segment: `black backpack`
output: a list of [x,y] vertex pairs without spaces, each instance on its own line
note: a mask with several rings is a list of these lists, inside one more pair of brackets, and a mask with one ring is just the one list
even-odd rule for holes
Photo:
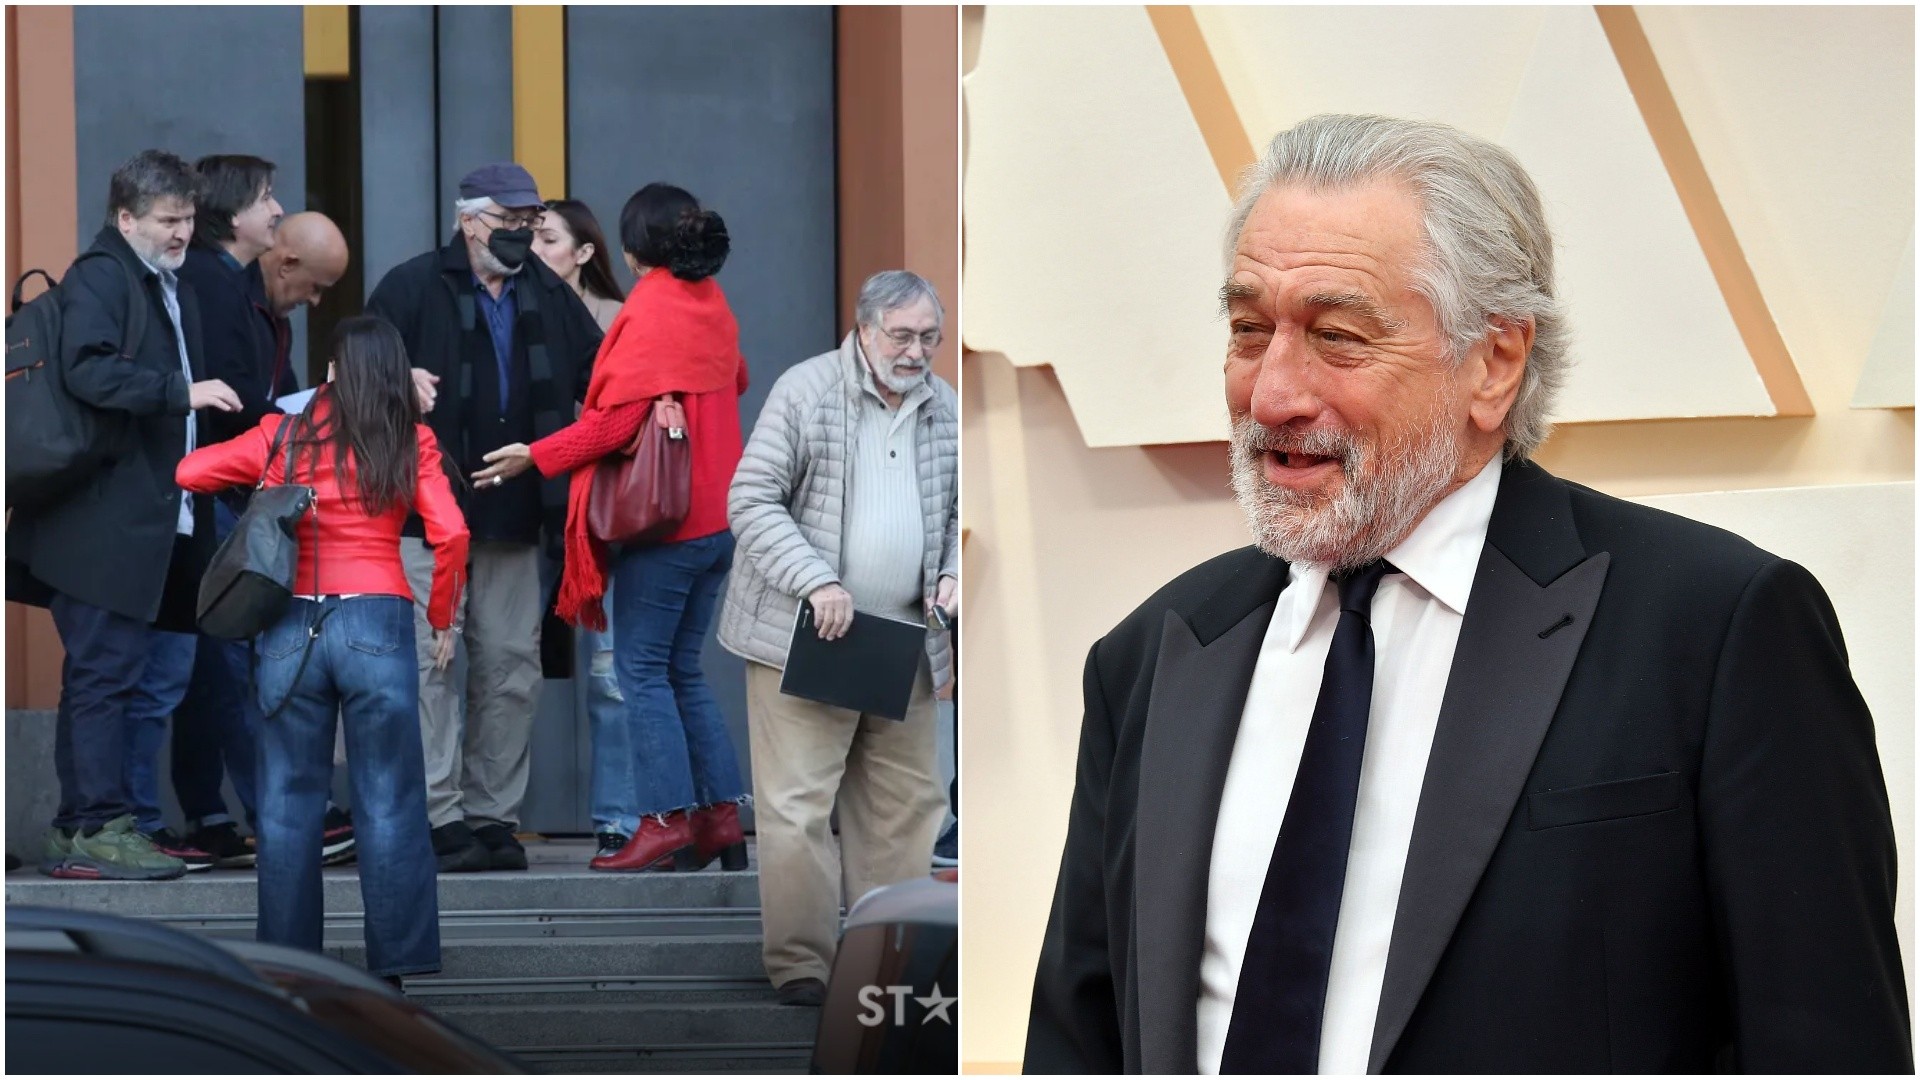
[[[65,386],[61,368],[62,336],[61,286],[44,270],[34,269],[23,274],[14,286],[5,327],[7,354],[6,371],[5,503],[10,507],[36,508],[61,501],[109,458],[125,429],[126,417],[101,411],[70,396]],[[137,355],[148,317],[146,297],[139,283],[128,273],[129,301],[120,354],[129,359]],[[37,275],[49,283],[46,291],[23,306],[21,296],[27,281]],[[119,263],[109,252],[89,251],[76,258],[73,267],[92,257]]]

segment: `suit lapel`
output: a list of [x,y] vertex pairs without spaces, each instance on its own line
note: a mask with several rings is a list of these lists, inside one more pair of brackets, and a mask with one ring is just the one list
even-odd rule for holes
[[1587,556],[1575,530],[1565,484],[1524,461],[1506,468],[1457,644],[1419,800],[1391,941],[1368,1069],[1380,1073],[1416,1007],[1511,816],[1553,716],[1602,591],[1611,557],[1604,552]]
[[1248,548],[1238,571],[1188,618],[1174,610],[1166,611],[1143,738],[1135,819],[1134,868],[1135,947],[1141,1072],[1190,1074],[1197,1069],[1197,1008],[1212,845],[1221,794],[1248,688],[1280,589],[1286,581],[1286,565]]

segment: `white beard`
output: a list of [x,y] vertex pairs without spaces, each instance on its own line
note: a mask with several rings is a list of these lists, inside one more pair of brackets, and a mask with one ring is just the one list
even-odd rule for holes
[[[1462,464],[1462,448],[1445,401],[1440,399],[1427,423],[1393,444],[1362,444],[1345,432],[1323,429],[1295,432],[1268,430],[1247,415],[1234,420],[1232,439],[1232,485],[1259,549],[1279,559],[1336,573],[1356,568],[1386,556],[1411,533],[1425,513],[1449,491]],[[1265,476],[1265,452],[1273,448],[1337,458],[1345,477],[1337,495],[1299,494],[1271,483]]]

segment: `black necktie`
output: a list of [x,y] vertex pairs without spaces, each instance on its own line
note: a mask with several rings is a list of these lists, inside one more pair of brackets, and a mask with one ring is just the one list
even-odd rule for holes
[[1369,618],[1372,600],[1382,577],[1395,568],[1378,560],[1337,579],[1341,609],[1297,773],[1247,943],[1220,1069],[1222,1073],[1316,1073],[1331,959],[1346,872],[1369,715],[1374,671],[1374,645]]

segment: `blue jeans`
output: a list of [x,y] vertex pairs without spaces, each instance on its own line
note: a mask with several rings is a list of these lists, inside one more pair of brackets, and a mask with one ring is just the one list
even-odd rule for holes
[[656,814],[739,799],[745,793],[735,752],[716,699],[701,670],[701,656],[735,547],[732,533],[723,532],[693,540],[624,550],[615,558],[613,619],[617,673],[626,708],[639,815]]
[[[258,741],[258,940],[320,951],[323,925],[321,866],[322,825],[330,787],[336,714],[344,726],[353,801],[369,971],[377,975],[417,974],[440,970],[435,861],[427,824],[424,762],[418,713],[418,681],[411,598],[365,595],[350,599],[294,600],[283,620],[257,638],[259,700],[263,714],[286,700],[283,711],[261,725]],[[325,613],[304,671],[299,671],[310,629]]]
[[[190,829],[233,821],[221,791],[222,773],[231,777],[236,794],[250,819],[257,805],[254,779],[255,735],[260,717],[249,692],[251,643],[202,636],[185,698],[175,713],[171,775],[183,815]],[[234,528],[238,518],[221,500],[215,500],[215,539],[223,542]]]
[[[588,656],[587,703],[591,741],[590,812],[595,832],[612,832],[631,837],[637,830],[639,822],[633,758],[624,698],[620,689],[614,661],[614,635],[610,619],[606,632],[581,631],[580,648]],[[612,612],[615,588],[610,580],[603,601],[606,612]]]
[[[159,756],[166,739],[168,718],[176,715],[188,691],[190,677],[196,665],[198,635],[148,629],[146,662],[126,713],[127,743],[125,770],[127,793],[139,831],[152,835],[166,825],[161,810],[157,770]],[[174,773],[178,775],[182,749],[177,738],[173,749]]]

